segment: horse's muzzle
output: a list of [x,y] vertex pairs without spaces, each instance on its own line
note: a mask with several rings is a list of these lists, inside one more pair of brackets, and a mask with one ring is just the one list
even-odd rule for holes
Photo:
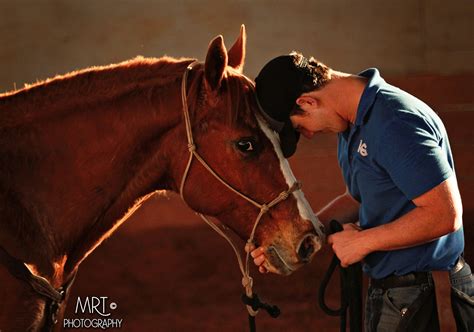
[[312,233],[305,234],[297,246],[293,247],[297,251],[286,250],[279,246],[273,245],[269,246],[267,250],[267,262],[265,267],[271,272],[283,275],[288,275],[305,264],[311,261],[316,252],[320,250],[322,246],[322,241],[319,236],[311,232]]

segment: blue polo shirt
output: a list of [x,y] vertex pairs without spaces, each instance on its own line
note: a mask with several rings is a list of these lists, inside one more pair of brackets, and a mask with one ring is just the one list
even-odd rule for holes
[[[369,79],[359,104],[354,125],[338,135],[338,159],[345,182],[351,194],[360,204],[359,218],[361,227],[366,229],[389,223],[415,208],[413,199],[428,191],[444,181],[454,174],[454,164],[445,127],[435,112],[423,102],[411,95],[385,82],[380,76],[378,70],[372,68],[357,74]],[[452,268],[464,247],[464,239],[463,230],[461,229],[431,242],[413,247],[397,250],[371,253],[364,259],[364,270],[371,278],[382,278],[391,274],[400,275],[416,271],[443,270]]]

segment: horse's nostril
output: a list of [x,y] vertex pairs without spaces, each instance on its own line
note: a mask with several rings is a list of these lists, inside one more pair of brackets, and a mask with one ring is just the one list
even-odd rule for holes
[[302,261],[307,262],[312,256],[315,251],[315,247],[314,243],[316,238],[316,236],[312,234],[310,234],[305,236],[303,240],[301,242],[297,251],[298,255],[298,256]]

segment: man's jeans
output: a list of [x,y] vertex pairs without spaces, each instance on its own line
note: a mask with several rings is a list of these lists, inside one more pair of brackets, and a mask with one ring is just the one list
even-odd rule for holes
[[[431,280],[424,284],[413,286],[392,288],[385,290],[369,287],[366,303],[365,322],[365,332],[394,332],[398,330],[396,329],[410,331],[428,331],[439,330],[433,284]],[[474,332],[474,279],[469,266],[466,262],[465,265],[460,271],[450,275],[452,290],[452,300],[453,312],[456,322],[458,331]],[[406,315],[416,311],[417,318],[410,321],[417,321],[414,328],[411,322],[406,328],[403,327],[408,317]]]

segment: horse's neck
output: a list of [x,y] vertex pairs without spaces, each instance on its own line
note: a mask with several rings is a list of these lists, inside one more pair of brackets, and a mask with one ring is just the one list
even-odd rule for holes
[[[186,144],[184,131],[177,128],[182,125],[182,116],[180,112],[181,105],[175,102],[172,107],[155,103],[156,110],[148,110],[152,113],[157,112],[151,119],[140,119],[142,125],[137,133],[141,139],[130,145],[130,149],[118,163],[127,167],[120,172],[116,172],[114,176],[120,183],[110,200],[102,205],[102,209],[94,221],[80,239],[76,242],[77,246],[70,254],[65,270],[71,270],[83,260],[106,238],[112,234],[140,205],[150,194],[157,190],[175,188],[175,179],[171,178],[169,173],[170,163],[169,157],[176,153],[173,149],[185,150]],[[167,93],[166,100],[179,100],[178,89],[172,93]],[[104,183],[103,190],[109,188],[110,184]],[[183,134],[177,136],[177,131]],[[162,112],[169,112],[172,114],[166,114]],[[125,137],[128,132],[124,132]]]
[[[63,253],[68,256],[64,264],[66,271],[73,269],[97,246],[125,220],[124,216],[137,199],[155,190],[168,188],[170,179],[167,173],[168,161],[163,151],[171,147],[163,142],[172,142],[175,147],[181,140],[185,148],[184,130],[176,130],[182,123],[179,80],[171,84],[158,87],[144,86],[129,94],[121,96],[112,103],[99,100],[94,104],[83,105],[55,123],[41,123],[34,127],[34,141],[17,142],[19,146],[33,144],[34,152],[29,151],[35,161],[35,171],[31,172],[30,166],[19,165],[18,173],[12,175],[12,182],[2,184],[13,189],[16,195],[15,199],[22,208],[18,213],[32,219],[19,222],[38,224],[31,234],[23,234],[23,238],[30,238],[29,242],[22,241],[4,231],[0,232],[0,243],[7,243],[28,259],[39,262],[41,271],[51,266],[51,256]],[[43,246],[47,252],[34,257],[25,252],[36,252]],[[176,135],[182,131],[183,137]],[[61,256],[54,260],[64,260]]]

